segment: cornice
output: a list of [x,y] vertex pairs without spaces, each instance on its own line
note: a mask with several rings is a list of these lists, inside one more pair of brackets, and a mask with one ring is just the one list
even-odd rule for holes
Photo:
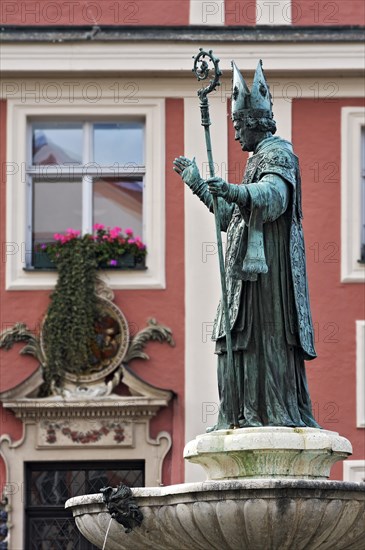
[[3,26],[0,30],[0,34],[2,42],[51,42],[55,43],[72,42],[114,42],[133,41],[194,42],[198,41],[207,42],[297,42],[326,42],[330,41],[339,42],[363,42],[365,37],[365,28],[361,26],[268,26],[206,26],[202,27],[196,26],[95,26]]
[[41,420],[70,419],[88,419],[113,418],[133,420],[136,421],[141,420],[145,421],[154,416],[161,407],[167,406],[168,401],[163,399],[157,399],[141,397],[121,397],[114,395],[113,397],[95,400],[80,400],[76,401],[53,399],[21,399],[3,402],[4,408],[10,409],[14,412],[16,417],[27,423],[36,423]]

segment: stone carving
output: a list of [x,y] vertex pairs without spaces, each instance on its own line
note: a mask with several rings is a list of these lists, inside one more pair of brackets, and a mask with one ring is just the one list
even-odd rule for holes
[[[129,334],[128,323],[121,310],[111,301],[114,297],[114,293],[99,280],[97,288],[101,309],[105,312],[104,316],[100,321],[99,349],[98,359],[94,365],[90,365],[87,371],[78,377],[66,370],[65,375],[66,383],[62,391],[53,385],[53,395],[62,395],[67,398],[84,398],[109,396],[123,378],[123,365],[137,358],[145,360],[149,359],[148,354],[143,350],[149,341],[167,342],[171,347],[175,345],[171,330],[167,327],[158,323],[156,319],[148,319],[146,328],[142,329],[131,339]],[[46,354],[44,345],[42,327],[39,336],[31,332],[24,323],[18,323],[0,334],[0,347],[8,351],[16,342],[24,342],[28,343],[19,353],[31,355],[39,361],[41,370],[45,368],[46,362]],[[113,378],[105,383],[105,379],[114,372]]]
[[67,420],[50,422],[46,421],[41,421],[38,428],[38,447],[45,446],[62,447],[66,447],[73,444],[99,446],[103,447],[110,445],[131,446],[133,443],[132,423],[124,424],[117,420],[112,419],[107,421],[99,420],[95,420],[91,428],[89,420],[79,420],[73,419],[72,422]]
[[[132,491],[144,516],[142,526],[127,536],[116,522],[111,523],[106,546],[111,550],[171,550],[258,549],[283,550],[306,549],[337,550],[362,550],[365,533],[365,492],[357,483],[350,483],[307,480],[269,479],[246,479],[203,482],[169,487],[139,488]],[[66,507],[72,511],[79,529],[93,544],[102,549],[109,515],[101,495],[95,494],[73,498],[66,502]]]
[[143,514],[139,509],[130,488],[124,484],[120,484],[116,489],[111,487],[105,487],[101,489],[102,494],[108,510],[113,518],[125,528],[125,533],[130,533],[136,526],[140,527],[143,520]]

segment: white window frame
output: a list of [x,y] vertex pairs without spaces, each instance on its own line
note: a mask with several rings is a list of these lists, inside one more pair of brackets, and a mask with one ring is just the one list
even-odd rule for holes
[[[93,219],[93,182],[95,178],[114,177],[127,177],[131,175],[141,177],[143,181],[143,189],[145,189],[145,181],[146,171],[144,162],[138,166],[134,163],[108,165],[98,165],[93,158],[93,124],[101,123],[115,123],[128,121],[132,122],[137,119],[117,119],[115,116],[112,120],[98,119],[91,117],[86,120],[76,119],[54,118],[50,120],[46,118],[29,121],[27,133],[29,137],[28,147],[29,151],[28,157],[27,178],[30,178],[32,184],[28,186],[28,212],[26,246],[27,251],[32,250],[34,244],[32,240],[33,216],[34,180],[47,181],[48,175],[56,177],[60,180],[63,176],[67,182],[70,172],[73,178],[79,178],[82,191],[82,227],[80,227],[82,234],[92,233],[93,223],[98,223],[99,219]],[[42,122],[75,122],[80,123],[82,134],[83,151],[81,164],[70,165],[55,164],[51,165],[34,165],[32,148],[33,136],[33,124]],[[143,214],[141,235],[143,240],[146,236],[145,223],[146,207],[143,192],[143,203],[142,208]],[[32,254],[27,254],[26,261],[26,266],[32,267]],[[143,121],[143,143],[145,140],[145,121]]]
[[365,428],[365,320],[357,320],[356,323],[356,408],[357,428]]
[[145,119],[145,162],[146,170],[144,194],[145,218],[144,222],[146,231],[145,241],[148,249],[147,270],[125,271],[106,271],[103,275],[108,285],[114,289],[158,289],[165,288],[165,110],[165,100],[157,98],[141,98],[135,105],[115,104],[112,98],[106,98],[100,103],[85,106],[85,102],[74,100],[71,104],[66,97],[55,103],[42,100],[27,104],[20,98],[8,101],[7,122],[7,158],[6,243],[3,251],[6,263],[6,290],[38,290],[54,288],[57,278],[57,273],[24,270],[27,247],[26,243],[27,227],[27,200],[26,185],[30,184],[26,179],[26,165],[28,141],[27,131],[30,119],[51,118],[101,118],[121,120],[124,116],[128,118],[136,117]]
[[346,460],[343,464],[343,481],[352,482],[362,482],[365,478],[365,460]]
[[341,236],[341,283],[365,283],[365,265],[358,262],[360,258],[361,242],[361,171],[362,167],[361,152],[361,131],[365,123],[365,109],[361,107],[343,107],[341,115]]

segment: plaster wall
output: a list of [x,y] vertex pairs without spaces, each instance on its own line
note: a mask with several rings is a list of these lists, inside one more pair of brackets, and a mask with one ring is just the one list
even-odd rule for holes
[[[177,483],[183,481],[183,474],[181,457],[183,444],[184,422],[184,357],[180,350],[184,350],[184,261],[183,256],[184,242],[183,219],[184,206],[183,189],[176,181],[171,168],[173,158],[183,151],[183,101],[178,99],[166,99],[166,140],[168,144],[166,152],[166,290],[115,291],[115,302],[123,311],[130,325],[130,332],[134,334],[146,326],[147,319],[151,317],[170,327],[176,342],[176,348],[150,342],[148,352],[151,358],[148,362],[136,360],[133,365],[134,371],[145,380],[160,387],[173,390],[178,396],[172,404],[151,422],[151,435],[153,436],[163,429],[174,435],[173,449],[167,458],[164,471],[164,484]],[[41,320],[48,306],[49,300],[49,291],[5,291],[4,269],[5,264],[2,260],[0,299],[1,306],[0,319],[1,331],[20,321],[25,322],[30,329],[37,331]],[[13,387],[29,376],[37,368],[37,363],[29,357],[19,356],[20,345],[16,345],[10,352],[0,352],[0,387],[2,391]],[[15,439],[19,436],[20,422],[16,420],[10,411],[3,411],[1,433],[8,433]],[[5,219],[5,189],[4,172],[2,174],[0,203],[2,209],[0,242],[4,245],[6,240],[4,223]],[[5,101],[1,103],[2,123],[1,129],[4,145],[5,141]],[[4,157],[1,165],[6,166]],[[5,154],[5,146],[1,153]]]
[[[340,238],[341,218],[341,107],[365,105],[363,100],[349,97],[338,99],[294,99],[293,104],[293,143],[301,164],[304,220],[303,221],[306,244],[307,264],[312,312],[316,338],[317,359],[306,364],[312,401],[316,418],[323,428],[339,432],[352,442],[354,453],[352,459],[363,459],[365,454],[365,440],[363,428],[356,428],[356,320],[365,319],[365,284],[341,283],[341,242]],[[342,478],[342,465],[338,464],[333,467],[332,478],[337,479]]]
[[75,26],[110,25],[132,26],[149,25],[189,25],[189,16],[190,0],[185,0],[97,0],[93,2],[86,0],[80,0],[76,2],[65,2],[61,0],[39,0],[35,2],[31,0],[4,0],[1,7],[1,23],[5,25],[46,26],[71,25]]
[[307,0],[292,0],[292,24],[299,26],[328,26],[351,25],[365,25],[365,5],[363,0],[338,0],[334,1],[322,0],[317,0],[313,1]]

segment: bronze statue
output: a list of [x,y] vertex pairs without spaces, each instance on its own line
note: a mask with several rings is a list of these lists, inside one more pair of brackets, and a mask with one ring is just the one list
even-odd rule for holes
[[214,430],[235,427],[279,426],[298,427],[319,427],[313,416],[307,384],[304,361],[315,359],[314,335],[309,302],[302,223],[301,184],[298,159],[293,152],[292,143],[275,136],[276,124],[273,118],[271,94],[260,61],[256,70],[251,92],[234,62],[233,68],[232,117],[236,139],[240,142],[242,150],[254,153],[248,161],[241,186],[230,184],[218,177],[202,180],[195,161],[182,156],[174,160],[174,170],[209,209],[213,211],[213,197],[218,197],[218,216],[221,231],[227,231],[227,247],[225,259],[225,277],[233,360],[233,368],[237,399],[233,417],[231,394],[227,386],[232,378],[227,377],[227,356],[226,329],[221,301],[218,307],[213,332],[218,358],[218,384],[220,400],[220,412]]

